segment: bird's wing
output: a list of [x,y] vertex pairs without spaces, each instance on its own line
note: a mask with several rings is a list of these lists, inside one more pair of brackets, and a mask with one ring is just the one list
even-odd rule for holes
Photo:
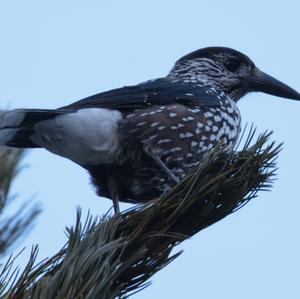
[[155,105],[165,105],[175,103],[179,103],[184,105],[195,104],[202,106],[220,106],[220,98],[215,94],[206,92],[209,90],[205,87],[200,87],[188,83],[174,82],[167,78],[159,78],[161,79],[152,80],[133,86],[127,86],[94,95],[60,108],[63,110],[76,110],[88,108],[100,108],[117,109],[123,111],[134,109],[140,109]]

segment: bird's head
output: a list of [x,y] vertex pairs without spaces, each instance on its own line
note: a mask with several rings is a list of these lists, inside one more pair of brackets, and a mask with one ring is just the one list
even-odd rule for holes
[[193,52],[179,59],[171,71],[168,76],[175,79],[183,80],[187,82],[210,86],[220,92],[224,92],[228,96],[234,100],[237,101],[248,92],[262,92],[277,96],[296,100],[300,100],[300,94],[288,86],[258,69],[249,57],[233,49],[222,47],[208,47]]

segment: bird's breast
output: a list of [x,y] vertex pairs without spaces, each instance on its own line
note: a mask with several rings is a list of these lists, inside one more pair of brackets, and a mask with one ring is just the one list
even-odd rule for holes
[[[131,187],[133,193],[138,193],[146,190],[148,185],[157,186],[161,192],[169,188],[169,182],[165,176],[155,164],[144,154],[145,150],[149,151],[158,156],[175,175],[179,178],[183,177],[186,173],[200,162],[204,154],[220,142],[226,145],[233,144],[237,137],[239,132],[240,122],[240,115],[237,106],[233,101],[228,100],[221,105],[216,107],[188,106],[177,104],[153,107],[146,109],[138,110],[125,114],[120,126],[121,145],[124,150],[124,157],[131,161],[132,173],[132,182]],[[147,178],[142,182],[143,177]],[[134,173],[136,176],[134,180]]]
[[220,142],[227,144],[235,140],[239,133],[240,119],[240,115],[237,106],[233,101],[227,100],[224,104],[216,107],[188,106],[177,104],[153,107],[147,109],[139,110],[124,115],[124,119],[120,127],[120,131],[123,138],[124,146],[141,145],[149,148],[158,155],[168,160],[178,159],[178,161],[184,161],[189,158],[200,155],[210,149],[216,144]]

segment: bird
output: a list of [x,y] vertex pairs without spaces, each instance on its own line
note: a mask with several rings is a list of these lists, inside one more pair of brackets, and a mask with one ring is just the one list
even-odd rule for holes
[[280,97],[296,100],[300,100],[300,94],[290,87],[260,70],[248,56],[236,50],[225,47],[205,47],[192,52],[180,58],[165,77],[154,79],[135,85],[127,86],[96,94],[56,109],[20,109],[0,111],[0,145],[15,148],[43,148],[55,154],[69,159],[88,171],[97,195],[112,199],[115,212],[119,212],[119,201],[133,203],[144,203],[166,194],[176,184],[192,169],[198,165],[205,154],[219,144],[230,147],[235,143],[241,130],[241,117],[237,102],[246,94],[252,92],[261,92]]

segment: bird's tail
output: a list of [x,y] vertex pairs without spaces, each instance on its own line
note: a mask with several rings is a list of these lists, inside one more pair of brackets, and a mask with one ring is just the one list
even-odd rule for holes
[[31,137],[34,133],[34,126],[38,123],[52,118],[63,112],[59,110],[52,110],[30,109],[15,109],[17,110],[5,111],[0,111],[0,146],[4,146],[20,148],[34,148],[39,146],[32,141]]

